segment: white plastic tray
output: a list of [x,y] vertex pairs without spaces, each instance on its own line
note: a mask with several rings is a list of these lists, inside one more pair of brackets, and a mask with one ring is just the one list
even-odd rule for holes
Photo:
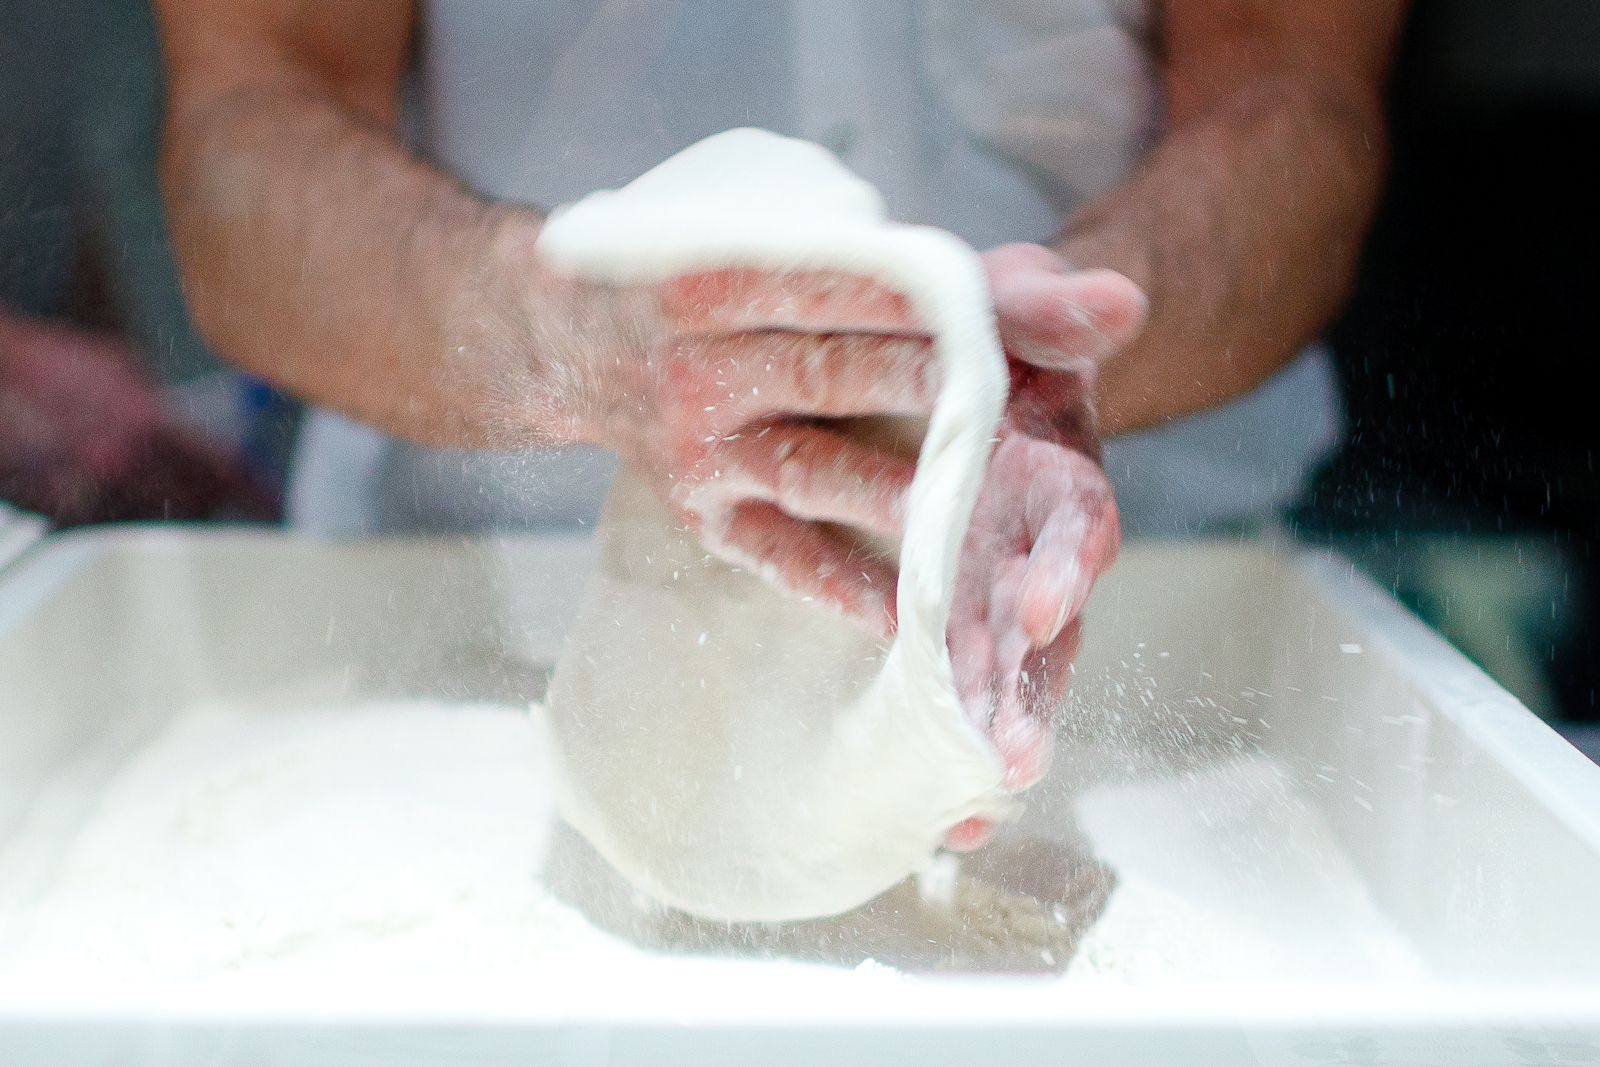
[[[1075,688],[1079,703],[1046,798],[1127,781],[1172,782],[1247,748],[1292,769],[1380,909],[1430,975],[1414,985],[1334,979],[1290,998],[1243,983],[1199,984],[1165,996],[1109,988],[1066,997],[1046,979],[970,976],[917,979],[873,994],[820,982],[813,997],[763,998],[758,969],[746,980],[622,976],[606,990],[574,986],[566,995],[429,1011],[270,1010],[249,1004],[172,1005],[154,1014],[100,1002],[0,1003],[0,1064],[869,1064],[1527,1064],[1600,1063],[1600,771],[1424,626],[1337,559],[1226,545],[1131,545],[1094,595]],[[540,687],[582,590],[591,550],[583,539],[315,543],[263,532],[148,527],[50,538],[0,574],[0,847],[18,828],[45,782],[85,751],[129,752],[191,702],[336,677],[346,692],[521,698]],[[1267,878],[1261,903],[1287,923],[1318,921]],[[1227,878],[1227,857],[1175,839],[1172,851],[1193,851],[1195,877]],[[1048,819],[1066,806],[1034,803],[1030,819]]]
[[45,534],[48,526],[44,519],[30,513],[17,510],[0,500],[0,568],[4,567]]

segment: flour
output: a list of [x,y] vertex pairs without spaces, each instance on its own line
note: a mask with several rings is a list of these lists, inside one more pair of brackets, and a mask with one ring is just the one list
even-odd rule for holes
[[[79,1004],[279,1011],[595,1010],[622,996],[732,1002],[769,1012],[775,1002],[803,1013],[832,998],[866,1015],[931,995],[924,979],[902,975],[889,957],[845,968],[772,959],[715,959],[645,951],[598,929],[547,891],[540,876],[551,835],[548,746],[538,715],[519,708],[406,701],[293,707],[200,706],[181,716],[106,781],[77,831],[62,835],[44,810],[0,856],[0,1004]],[[1119,886],[1062,978],[1034,980],[1071,994],[1122,990],[1179,998],[1201,987],[1272,981],[1292,990],[1319,981],[1414,981],[1421,970],[1375,909],[1313,808],[1302,806],[1274,763],[1247,760],[1188,777],[1101,789],[1079,801],[1078,814],[1100,853],[1118,866]],[[19,871],[43,850],[57,855],[52,874],[18,901]]]
[[563,758],[560,803],[565,817],[632,883],[673,908],[721,921],[775,921],[839,915],[897,884],[926,863],[950,828],[971,816],[1002,817],[1010,810],[1000,758],[968,720],[955,687],[944,637],[963,536],[989,457],[1007,383],[982,262],[971,248],[944,231],[887,222],[880,196],[820,146],[745,128],[722,133],[695,144],[618,191],[598,192],[554,214],[540,237],[539,252],[556,271],[601,284],[643,284],[722,267],[839,271],[875,279],[904,296],[932,338],[942,386],[919,453],[899,555],[898,632],[885,650],[834,612],[781,595],[754,577],[710,557],[633,474],[620,472],[596,533],[601,562],[552,681],[549,703]]
[[399,951],[407,968],[492,973],[563,955],[627,952],[542,891],[535,879],[554,814],[541,729],[525,711],[487,706],[450,707],[419,702],[274,710],[203,706],[182,717],[108,782],[94,813],[65,848],[56,875],[42,897],[0,925],[9,961],[0,981],[200,984],[222,976],[277,970],[293,981],[371,984],[377,964]]
[[1258,757],[1227,761],[1202,770],[1095,790],[1077,799],[1074,809],[1097,854],[1117,871],[1119,882],[1097,924],[1084,937],[1064,979],[1067,985],[1090,987],[1111,983],[1144,988],[1218,983],[1297,986],[1309,981],[1367,983],[1379,978],[1414,985],[1425,979],[1421,962],[1380,912],[1320,811],[1279,761]]

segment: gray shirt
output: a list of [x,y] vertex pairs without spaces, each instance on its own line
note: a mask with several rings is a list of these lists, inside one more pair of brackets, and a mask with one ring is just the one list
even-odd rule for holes
[[[424,25],[424,151],[486,195],[550,208],[599,188],[615,188],[703,137],[737,126],[759,126],[822,143],[881,190],[894,218],[946,228],[981,249],[1013,241],[1050,241],[1075,205],[1118,182],[1139,160],[1159,125],[1160,98],[1142,2],[1110,0],[428,0]],[[421,449],[318,413],[308,425],[290,488],[291,521],[327,532],[579,525],[593,520],[614,462],[596,449],[576,448],[511,457]],[[1324,367],[1270,406],[1278,423],[1262,435],[1259,415],[1229,422],[1223,407],[1177,438],[1176,466],[1162,462],[1163,435],[1110,443],[1107,460],[1130,531],[1172,529],[1280,502],[1295,491],[1312,454],[1337,436],[1331,383]]]

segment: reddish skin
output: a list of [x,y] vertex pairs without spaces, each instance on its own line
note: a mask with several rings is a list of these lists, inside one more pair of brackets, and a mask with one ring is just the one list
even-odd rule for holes
[[[1011,399],[966,539],[948,636],[959,691],[975,722],[990,736],[1007,767],[1007,787],[1020,790],[1037,781],[1048,765],[1050,713],[1064,690],[1079,631],[1078,615],[1094,581],[1114,560],[1120,534],[1110,486],[1101,469],[1092,400],[1095,364],[1136,337],[1148,311],[1142,292],[1114,271],[1072,271],[1059,256],[1038,246],[1012,244],[985,254],[1001,337],[1011,365]],[[663,431],[704,425],[714,441],[689,440],[690,457],[654,445],[675,469],[671,496],[713,550],[756,567],[771,560],[768,578],[793,593],[830,599],[885,638],[893,629],[893,572],[810,519],[846,523],[890,535],[903,533],[904,501],[914,468],[908,460],[860,448],[822,426],[780,422],[783,407],[749,395],[752,354],[764,359],[774,345],[797,347],[824,364],[837,357],[841,366],[820,371],[809,389],[786,384],[785,398],[818,397],[864,359],[903,358],[902,384],[920,367],[924,381],[913,393],[828,401],[838,415],[853,401],[859,412],[925,410],[934,396],[923,337],[904,337],[886,349],[882,337],[735,334],[680,345],[657,359],[689,359],[678,416],[660,419]],[[977,848],[993,830],[984,820],[972,820],[951,831],[950,848]],[[883,303],[878,328],[915,328],[903,304]],[[742,292],[735,305],[771,315],[774,305],[767,293]],[[688,325],[697,328],[710,321],[738,331],[748,320],[726,321],[721,307]],[[687,283],[719,293],[726,291],[716,279]]]
[[753,569],[787,592],[828,602],[871,631],[887,634],[893,627],[893,570],[858,553],[853,543],[826,522],[898,535],[911,468],[907,463],[850,441],[818,421],[876,414],[926,415],[938,394],[938,373],[927,338],[916,331],[904,299],[871,281],[835,275],[725,270],[635,290],[599,290],[562,281],[577,305],[605,327],[590,330],[583,363],[608,375],[572,420],[571,437],[606,443],[652,480],[657,492],[712,551]]
[[[864,281],[843,286],[836,301],[821,303],[815,290],[790,299],[756,272],[725,272],[675,283],[674,288],[714,302],[701,312],[694,301],[670,320],[677,329],[727,331],[704,339],[677,334],[651,348],[664,386],[631,390],[670,407],[613,414],[622,425],[654,427],[635,454],[634,465],[662,476],[665,493],[714,552],[754,567],[790,593],[830,600],[881,637],[892,633],[894,572],[815,520],[853,525],[888,535],[901,535],[913,463],[861,447],[822,426],[781,421],[808,408],[835,415],[927,412],[937,392],[925,337],[749,332],[751,324],[838,324],[909,331],[916,327],[905,304]],[[1038,246],[1011,244],[985,254],[1002,342],[1012,366],[1011,399],[966,539],[948,636],[959,691],[974,720],[991,737],[1006,765],[1008,787],[1020,790],[1037,781],[1048,763],[1050,710],[1059,702],[1077,641],[1079,613],[1093,582],[1114,559],[1120,535],[1110,486],[1101,469],[1091,398],[1096,362],[1136,337],[1148,310],[1141,291],[1113,271],[1071,271],[1059,256]],[[950,846],[975,847],[989,831],[982,821],[961,827]],[[899,371],[869,380],[852,379],[856,368],[899,359]],[[786,279],[789,292],[803,279]]]
[[[924,410],[930,394],[927,349],[897,298],[860,281],[715,275],[645,292],[599,293],[549,277],[531,254],[542,220],[522,208],[484,205],[401,149],[393,136],[398,86],[416,13],[410,0],[156,0],[169,76],[162,179],[191,311],[218,351],[291,391],[417,441],[463,447],[588,439],[613,445],[723,554],[752,563],[783,588],[824,596],[879,633],[893,624],[883,581],[808,518],[841,518],[877,528],[895,523],[905,469],[824,433],[812,420],[855,412],[875,378],[911,374],[887,410]],[[1093,459],[1096,428],[1113,433],[1156,425],[1254,387],[1315,336],[1342,300],[1385,167],[1381,93],[1401,0],[1166,0],[1157,14],[1167,102],[1165,138],[1127,180],[1081,207],[1055,243],[1073,273],[1039,247],[998,249],[987,256],[1002,339],[1011,358],[1046,373],[1015,376],[1013,407],[972,527],[950,639],[964,690],[995,734],[1015,784],[1036,778],[1043,764],[1041,700],[983,703],[985,662],[1006,691],[1025,668],[1037,698],[1061,683],[1083,590],[1115,553],[1115,522]],[[760,450],[749,441],[776,418],[791,428]],[[885,488],[885,498],[867,501],[851,481],[858,474]],[[983,828],[962,827],[955,837],[971,843]]]
[[[1113,563],[1121,537],[1111,486],[1103,473],[1093,405],[1095,365],[1136,338],[1149,310],[1143,294],[1125,278],[1110,271],[1072,271],[1060,257],[1038,246],[1011,244],[985,254],[1002,342],[1011,367],[1011,398],[965,542],[948,637],[958,690],[1006,765],[1008,787],[1021,790],[1040,780],[1049,764],[1051,717],[1065,690],[1080,634],[1080,613],[1095,580]],[[975,817],[955,826],[945,844],[958,852],[982,846],[994,831],[989,821]]]
[[[937,394],[937,369],[904,301],[870,282],[805,275],[774,279],[752,270],[682,279],[663,288],[683,305],[662,303],[675,334],[650,343],[655,381],[623,390],[639,402],[607,411],[605,422],[621,432],[591,431],[662,480],[662,492],[714,551],[757,568],[788,591],[833,602],[858,622],[886,636],[893,627],[893,570],[860,554],[850,542],[817,522],[840,523],[899,536],[913,465],[901,458],[857,446],[838,433],[795,417],[928,413]],[[1004,345],[1014,365],[1012,401],[990,481],[1029,474],[1035,486],[1089,480],[1096,502],[1110,490],[1083,455],[1099,456],[1090,401],[1094,362],[1135,336],[1147,312],[1142,293],[1114,271],[1071,272],[1060,257],[1037,245],[1010,245],[985,254]],[[1062,590],[1036,580],[1076,551],[1061,537],[1070,521],[1049,522],[1045,497],[1028,511],[996,484],[988,486],[977,510],[965,574],[1000,574],[998,531],[1020,523],[1003,544],[1026,557],[1041,536],[1044,548],[1029,576],[1035,591],[1016,607],[1041,617],[1024,627],[1030,639],[1047,645],[1061,628]],[[1115,554],[1114,534],[1108,551],[1096,540],[1077,571],[1091,581]],[[955,648],[958,661],[975,665],[988,657]],[[1016,622],[984,598],[984,615]],[[978,594],[971,580],[962,582],[958,602]],[[1021,375],[1023,360],[1055,370]],[[1063,508],[1082,506],[1076,492],[1059,499]]]
[[161,409],[155,391],[134,371],[135,357],[116,340],[64,326],[14,317],[0,310],[0,498],[47,516],[58,528],[96,522],[159,518],[193,519],[217,516],[268,519],[274,515],[273,501],[236,460],[197,435],[172,424]]

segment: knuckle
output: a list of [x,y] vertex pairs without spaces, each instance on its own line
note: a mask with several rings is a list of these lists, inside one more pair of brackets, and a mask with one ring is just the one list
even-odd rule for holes
[[840,340],[836,337],[813,338],[798,351],[794,360],[794,381],[796,398],[805,411],[827,411],[834,389],[834,379],[840,362],[838,352]]
[[700,389],[703,375],[691,347],[681,343],[670,347],[658,354],[655,379],[658,395],[665,406],[675,406],[691,403]]
[[933,356],[931,342],[921,337],[896,337],[881,341],[872,355],[872,379],[882,405],[918,409],[930,406],[937,397],[942,376],[938,362]]
[[808,496],[812,486],[811,472],[815,453],[814,444],[808,439],[810,435],[796,429],[787,434],[777,445],[774,451],[776,462],[773,485],[779,499],[792,505]]

